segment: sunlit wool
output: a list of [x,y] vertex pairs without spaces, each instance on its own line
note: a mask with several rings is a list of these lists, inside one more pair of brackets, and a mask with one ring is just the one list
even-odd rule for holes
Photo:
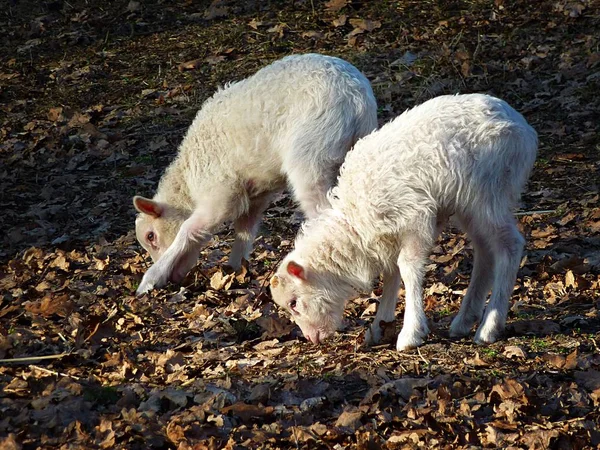
[[[295,250],[284,259],[271,283],[273,299],[289,311],[310,340],[317,343],[331,334],[341,323],[345,302],[356,294],[356,289],[369,289],[374,277],[383,274],[383,293],[374,322],[367,335],[368,342],[377,343],[381,337],[380,321],[393,321],[401,277],[406,289],[406,304],[403,327],[397,339],[397,349],[402,350],[422,344],[429,331],[422,300],[422,287],[425,265],[434,242],[449,216],[454,216],[474,245],[474,265],[469,288],[450,330],[452,336],[466,336],[476,322],[480,322],[475,338],[478,343],[491,343],[498,339],[504,330],[510,296],[513,289],[524,243],[511,211],[519,199],[535,160],[537,149],[537,135],[521,115],[503,101],[487,95],[472,94],[438,97],[412,109],[358,142],[343,164],[337,187],[330,194],[332,209],[306,224],[296,242]],[[491,288],[492,294],[486,308],[486,299]]]
[[136,234],[139,241],[156,262],[145,275],[138,289],[138,294],[163,285],[169,280],[179,281],[195,265],[200,251],[215,230],[225,222],[234,221],[235,239],[229,261],[234,268],[240,267],[242,257],[248,257],[263,212],[277,193],[289,185],[304,214],[310,218],[329,205],[326,193],[333,186],[346,153],[358,139],[373,131],[377,127],[376,102],[369,81],[353,66],[342,59],[314,54],[286,57],[264,68],[245,80],[230,84],[204,103],[181,143],[177,157],[167,169],[152,200],[136,196],[133,203],[140,213],[136,220]]

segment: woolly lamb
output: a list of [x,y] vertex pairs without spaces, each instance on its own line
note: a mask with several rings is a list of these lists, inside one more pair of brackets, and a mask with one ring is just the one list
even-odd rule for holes
[[[276,303],[289,312],[310,341],[318,343],[333,333],[341,323],[345,302],[356,295],[356,289],[368,289],[374,277],[383,273],[383,292],[375,319],[366,336],[368,344],[378,343],[382,333],[380,321],[393,321],[401,277],[405,284],[406,302],[403,327],[397,339],[397,349],[401,351],[421,345],[429,332],[422,299],[423,268],[437,236],[450,215],[455,216],[472,241],[474,248],[474,265],[469,288],[450,330],[451,336],[466,336],[477,321],[481,321],[474,340],[482,344],[495,342],[502,335],[524,243],[511,212],[523,189],[535,160],[537,149],[537,135],[520,114],[503,101],[487,95],[471,94],[435,98],[406,112],[374,133],[360,140],[348,155],[342,167],[337,186],[330,193],[332,208],[306,224],[296,240],[295,250],[284,259],[271,281],[271,292]],[[492,293],[486,309],[486,298],[491,287]]]
[[137,195],[132,202],[139,213],[136,222],[136,234],[139,242],[150,254],[155,263],[146,273],[138,289],[139,294],[173,281],[180,281],[196,263],[201,249],[223,222],[234,221],[235,239],[229,259],[230,266],[240,268],[242,256],[248,258],[262,214],[276,194],[289,185],[306,216],[312,218],[329,205],[326,193],[334,184],[345,155],[358,139],[377,128],[376,103],[369,81],[355,67],[342,59],[315,54],[286,57],[264,68],[245,80],[228,85],[203,104],[180,146],[178,155],[167,169],[152,200]]

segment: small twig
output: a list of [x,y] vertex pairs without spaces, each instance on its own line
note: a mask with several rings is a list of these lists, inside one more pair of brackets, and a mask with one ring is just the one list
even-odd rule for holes
[[293,422],[295,422],[295,426],[293,428],[293,434],[297,450],[298,448],[299,450],[299,446],[298,439],[296,434],[297,428],[296,421]]
[[29,368],[35,369],[49,374],[71,378],[76,380],[80,380],[82,378],[77,376],[59,372],[44,368],[39,366],[33,365],[29,365]]
[[536,210],[532,211],[527,211],[517,212],[513,215],[518,216],[524,216],[536,214],[551,214],[556,212],[556,210]]
[[226,292],[235,295],[254,294],[256,295],[257,288],[247,288],[245,289],[230,289],[224,292]]
[[51,264],[47,263],[39,277],[36,283],[36,285],[40,283],[45,277],[49,269],[50,265]]
[[94,331],[93,329],[89,336],[88,337],[84,339],[83,343],[85,343],[87,342],[95,335],[99,328],[100,324],[100,322],[97,322],[95,326]]
[[196,381],[196,377],[189,379],[181,384],[180,387],[186,387],[190,385]]
[[38,356],[25,357],[8,359],[0,359],[0,363],[26,363],[34,361],[43,360],[58,359],[62,358],[71,354],[72,353],[63,353],[61,354]]
[[594,346],[595,347],[597,352],[600,353],[600,349],[597,344],[594,338],[590,336],[590,340],[593,342]]
[[426,365],[430,365],[430,362],[428,360],[424,358],[421,352],[419,347],[417,347],[417,351],[420,358]]
[[142,135],[148,137],[146,136],[163,135],[180,134],[184,131],[189,127],[181,127],[183,128],[178,128],[173,130],[153,131],[143,131],[145,132],[139,131],[135,131],[127,134],[126,137],[134,137]]
[[577,417],[569,419],[558,421],[551,422],[542,424],[543,423],[525,424],[525,428],[529,429],[533,429],[533,430],[541,428],[547,430],[552,429],[556,425],[575,423],[580,421],[587,420],[587,415],[583,417]]

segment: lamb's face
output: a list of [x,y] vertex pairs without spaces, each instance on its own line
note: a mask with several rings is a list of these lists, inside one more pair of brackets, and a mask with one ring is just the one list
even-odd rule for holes
[[329,289],[327,275],[311,273],[311,272],[292,260],[285,260],[270,281],[271,294],[274,301],[291,315],[309,341],[319,343],[334,333],[341,323],[346,298],[331,298],[336,295]]
[[136,210],[141,213],[137,217],[135,222],[136,228],[136,237],[141,246],[148,251],[153,261],[156,262],[171,244],[175,237],[181,223],[170,216],[169,212],[169,208],[155,201],[137,196],[133,198]]

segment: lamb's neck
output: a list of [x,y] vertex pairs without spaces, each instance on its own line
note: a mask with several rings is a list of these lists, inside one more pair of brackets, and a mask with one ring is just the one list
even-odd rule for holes
[[209,167],[216,167],[206,160],[211,156],[208,149],[203,148],[207,140],[198,117],[190,127],[179,148],[177,156],[167,168],[160,181],[155,199],[169,204],[179,209],[193,211],[195,207],[195,194],[204,190],[210,190],[210,186],[202,186],[215,178],[214,174],[206,173]]
[[154,199],[160,202],[165,203],[172,207],[182,210],[192,212],[194,208],[194,203],[192,199],[190,189],[176,159],[166,170],[159,183]]
[[320,219],[319,230],[310,231],[311,235],[318,238],[311,246],[309,259],[311,267],[318,271],[326,271],[349,283],[354,288],[360,290],[370,289],[373,278],[376,274],[377,268],[373,267],[373,263],[364,251],[364,246],[359,235],[341,214],[332,211]]

